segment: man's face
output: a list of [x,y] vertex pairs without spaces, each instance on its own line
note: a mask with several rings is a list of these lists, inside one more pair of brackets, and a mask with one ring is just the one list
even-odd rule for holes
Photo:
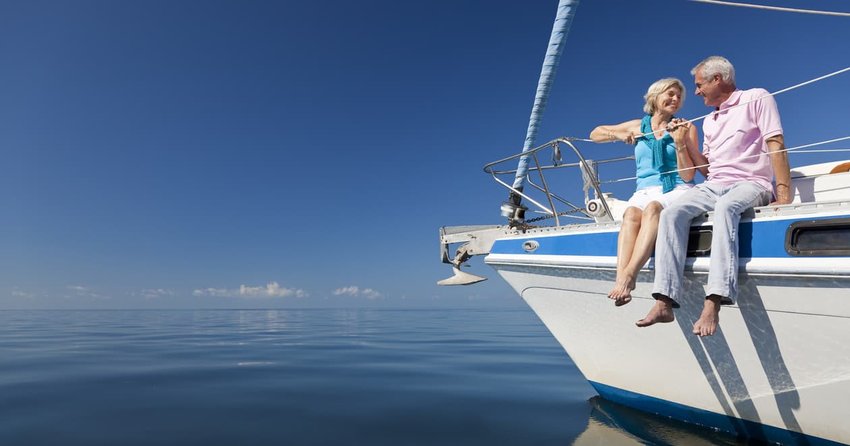
[[695,94],[703,97],[705,105],[711,107],[718,107],[722,102],[721,98],[722,94],[721,87],[720,89],[721,80],[719,75],[715,75],[711,77],[703,77],[702,73],[699,70],[695,75]]

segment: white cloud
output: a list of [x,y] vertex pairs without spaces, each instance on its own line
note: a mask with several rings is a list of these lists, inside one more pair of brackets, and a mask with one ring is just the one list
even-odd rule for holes
[[240,286],[239,293],[241,296],[280,297],[287,297],[291,296],[300,297],[305,297],[306,293],[304,290],[292,288],[283,288],[276,282],[270,282],[264,287],[260,286],[254,287],[243,285]]
[[65,288],[71,291],[73,295],[65,295],[66,298],[77,297],[99,299],[109,299],[109,296],[105,296],[100,294],[96,292],[92,289],[86,286],[80,285],[69,285]]
[[194,296],[229,297],[245,297],[249,298],[256,297],[269,297],[273,298],[294,297],[301,298],[309,295],[305,290],[296,288],[289,288],[281,287],[278,282],[270,282],[263,286],[252,286],[241,284],[238,289],[215,288],[208,288],[196,289],[192,292]]
[[362,296],[368,299],[376,299],[382,297],[382,294],[376,290],[369,288],[361,288],[357,286],[349,286],[347,287],[339,288],[332,291],[332,294],[338,296],[345,295],[358,297]]
[[146,299],[153,299],[170,296],[174,296],[175,292],[171,290],[159,288],[160,289],[144,289],[134,294],[142,297]]
[[339,288],[331,292],[335,295],[350,295],[354,296],[355,294],[356,296],[360,289],[356,286],[351,286],[349,287]]
[[31,299],[36,296],[32,293],[23,291],[19,289],[15,288],[10,292],[13,297],[17,297],[27,299]]
[[234,295],[231,290],[216,288],[205,288],[203,289],[195,289],[192,294],[195,296],[203,296],[222,297],[226,297]]

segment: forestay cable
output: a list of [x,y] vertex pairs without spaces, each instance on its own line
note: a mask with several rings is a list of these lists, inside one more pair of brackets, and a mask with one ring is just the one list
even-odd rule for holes
[[802,13],[833,16],[850,17],[850,13],[827,11],[804,9],[781,7],[766,5],[760,5],[714,0],[690,0],[694,2],[713,4],[761,9],[788,12]]

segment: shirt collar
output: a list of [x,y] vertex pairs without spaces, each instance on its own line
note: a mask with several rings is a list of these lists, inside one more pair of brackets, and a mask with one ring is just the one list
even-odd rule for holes
[[727,99],[727,100],[720,104],[717,110],[722,110],[737,105],[739,102],[742,94],[742,90],[736,89]]

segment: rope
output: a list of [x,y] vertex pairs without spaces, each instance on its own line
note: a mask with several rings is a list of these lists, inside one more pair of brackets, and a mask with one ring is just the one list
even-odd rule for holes
[[[743,102],[737,104],[733,106],[726,108],[720,111],[726,112],[733,109],[738,108],[751,103],[762,99],[766,97],[774,96],[802,87],[818,81],[826,79],[848,71],[850,71],[850,66],[819,77],[791,86],[784,89]],[[718,111],[713,111],[706,114],[687,121],[689,123],[693,123],[705,119]],[[653,134],[653,132],[649,132],[639,136],[642,137]]]
[[823,15],[847,17],[850,17],[850,13],[826,11],[780,7],[765,5],[758,5],[732,2],[713,0],[692,0],[690,1],[701,3],[715,4],[731,6],[745,7],[778,11],[802,13]]
[[811,147],[824,144],[841,141],[850,139],[850,135],[846,137],[836,138],[835,139],[823,141],[821,142],[798,146],[791,149],[784,149],[787,151],[797,150],[803,148]]
[[[745,102],[742,102],[728,108],[721,110],[725,112],[743,106],[770,96],[775,96],[828,78],[850,71],[850,66],[844,68],[822,76],[800,83],[772,93],[755,98]],[[620,142],[615,140],[598,142],[591,139],[570,137],[567,139],[578,141],[597,143],[607,143]],[[688,123],[693,123],[704,119],[710,116],[717,111],[713,111],[706,114],[690,120],[686,121]],[[651,135],[655,132],[649,132],[635,136],[637,138]],[[690,0],[693,1],[709,1],[707,0]]]
[[850,148],[845,148],[841,149],[831,149],[811,150],[807,150],[800,153],[827,153],[846,152],[850,152]]
[[[850,71],[850,66],[844,68],[822,76],[808,80],[760,97],[744,102],[735,105],[723,110],[725,112],[748,104],[760,100],[765,97],[778,95],[840,74],[845,72]],[[850,139],[850,136],[846,137],[840,138],[785,149],[769,153],[778,153],[795,151],[804,148]],[[669,172],[662,172],[662,174],[691,170],[709,166],[708,163],[687,168],[674,170]],[[637,176],[605,181],[600,183],[608,184],[632,180],[636,180]],[[712,115],[716,110],[709,113],[687,121],[689,123],[693,123]],[[572,137],[568,137],[569,140],[586,142],[599,143],[590,139]],[[759,156],[767,155],[763,153],[739,158],[733,161]],[[723,3],[715,0],[690,0],[697,1]],[[653,132],[649,132],[639,136],[647,136],[653,134]],[[816,151],[808,151],[806,152],[816,153]],[[614,141],[603,141],[606,142],[616,142]]]
[[[846,140],[850,140],[850,136],[849,136],[829,140],[797,146],[792,148],[787,148],[771,152],[745,156],[732,160],[727,164],[740,160],[785,152],[791,152],[810,147]],[[663,174],[678,172],[697,169],[704,167],[710,167],[709,163],[680,169],[673,170],[666,172],[660,172]],[[629,177],[606,181],[606,183],[614,183],[632,180],[637,180],[637,175],[632,177]],[[850,149],[837,149],[834,151],[850,151]],[[807,153],[815,153],[819,151],[804,151]]]

